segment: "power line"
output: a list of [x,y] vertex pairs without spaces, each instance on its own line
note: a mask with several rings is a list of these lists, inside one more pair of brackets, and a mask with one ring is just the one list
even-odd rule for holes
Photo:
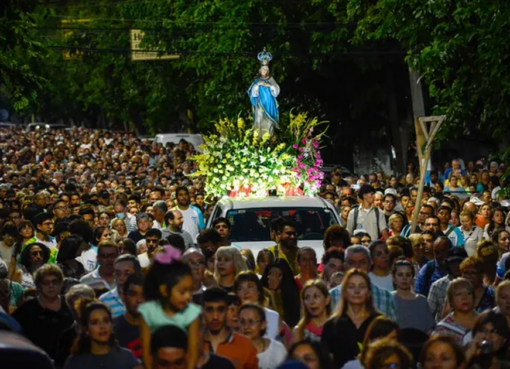
[[[182,50],[143,50],[125,49],[103,48],[81,47],[74,47],[62,45],[49,46],[50,49],[77,51],[107,52],[118,53],[162,53],[162,55],[194,55],[219,56],[223,57],[228,56],[246,56],[252,58],[255,52],[251,51],[218,52]],[[299,53],[295,52],[283,53],[279,53],[278,56],[285,57],[328,56],[375,56],[406,55],[405,51],[353,51],[351,52],[340,52],[320,53],[316,52],[310,53]]]
[[49,15],[48,17],[63,19],[78,20],[89,19],[92,21],[103,21],[136,22],[158,23],[175,24],[209,25],[234,25],[243,27],[257,25],[268,26],[291,27],[321,26],[323,26],[357,25],[357,22],[349,22],[345,23],[337,22],[309,22],[305,23],[303,22],[299,23],[295,22],[282,23],[268,22],[243,22],[245,23],[234,22],[190,21],[158,20],[142,19],[109,18],[100,18],[77,16]]
[[[84,2],[76,3],[60,4],[62,1],[46,2],[47,5],[52,5],[52,7],[59,8],[85,9],[92,8],[102,8],[120,5],[140,4],[144,4],[148,3],[151,4],[157,2],[161,0],[149,0],[131,1],[121,0],[119,1],[110,1],[107,3],[101,4],[97,4],[97,2],[92,3],[88,3]],[[311,0],[263,0],[262,3],[288,4],[297,4],[295,3],[303,4],[307,3]],[[339,7],[342,9],[346,9],[346,7]]]

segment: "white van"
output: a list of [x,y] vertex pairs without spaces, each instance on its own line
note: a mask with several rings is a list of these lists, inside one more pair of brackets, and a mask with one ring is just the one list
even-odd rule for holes
[[270,238],[269,226],[272,219],[283,217],[291,217],[297,222],[297,229],[298,246],[307,246],[312,248],[316,251],[317,260],[321,260],[324,252],[323,241],[325,232],[330,225],[338,225],[340,221],[337,211],[333,205],[320,197],[292,196],[288,197],[267,197],[259,198],[241,197],[235,198],[227,197],[222,199],[216,204],[211,216],[207,223],[208,228],[212,227],[213,221],[219,217],[226,217],[231,223],[230,241],[242,248],[250,249],[256,258],[259,251],[275,244]]
[[160,143],[164,145],[170,142],[178,145],[182,138],[183,139],[194,146],[195,150],[199,152],[203,152],[202,151],[199,146],[205,143],[202,135],[198,134],[174,133],[168,133],[164,134],[157,134],[154,140],[156,143]]

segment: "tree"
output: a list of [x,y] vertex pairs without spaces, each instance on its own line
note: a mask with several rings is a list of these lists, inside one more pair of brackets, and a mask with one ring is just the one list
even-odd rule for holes
[[359,43],[392,39],[397,40],[407,51],[406,61],[410,67],[421,75],[435,104],[433,113],[447,115],[448,119],[442,131],[443,136],[448,137],[481,132],[490,132],[495,137],[502,138],[507,129],[510,112],[510,71],[507,67],[510,57],[510,2],[478,1],[463,1],[376,0],[370,1],[350,0],[348,9],[351,19],[357,22],[356,35],[355,40]]
[[[390,125],[391,120],[405,121],[408,115],[408,84],[405,78],[407,72],[402,60],[402,53],[395,43],[383,43],[370,49],[349,44],[355,26],[347,20],[346,1],[326,0],[273,0],[269,3],[262,0],[222,0],[207,2],[198,0],[104,1],[93,2],[67,3],[54,9],[59,18],[51,17],[40,25],[51,29],[40,34],[52,38],[52,57],[47,59],[46,67],[52,86],[47,92],[40,111],[43,116],[85,118],[93,123],[99,114],[111,127],[127,121],[139,127],[143,124],[154,131],[162,130],[169,131],[169,121],[175,128],[184,124],[194,130],[207,131],[217,118],[250,114],[251,108],[246,92],[259,67],[255,56],[265,47],[275,55],[270,69],[283,90],[279,100],[281,113],[286,115],[292,109],[307,111],[323,120],[330,120],[330,162],[351,165],[354,144],[369,148],[368,142],[400,142],[399,133],[392,133]],[[129,31],[140,28],[145,34],[142,46],[161,53],[176,53],[181,56],[178,60],[137,62],[130,59]],[[387,68],[395,78],[391,97],[386,88]],[[62,58],[62,50],[69,50],[74,57],[67,61]],[[394,101],[393,114],[388,111],[388,100]],[[72,33],[64,38],[60,33]]]
[[10,104],[18,111],[27,108],[30,103],[35,103],[37,96],[37,91],[43,87],[46,81],[38,72],[35,66],[44,58],[46,49],[43,41],[34,35],[32,28],[36,22],[33,12],[37,5],[36,1],[28,0],[5,0],[0,3],[0,92],[6,95]]

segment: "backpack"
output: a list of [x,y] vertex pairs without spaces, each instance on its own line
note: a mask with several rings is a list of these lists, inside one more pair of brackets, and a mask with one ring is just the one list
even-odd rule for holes
[[[356,230],[357,228],[358,223],[357,223],[359,212],[359,205],[355,205],[357,206],[354,206],[354,228],[352,229]],[[374,206],[375,210],[376,221],[378,236],[379,239],[381,236],[379,220],[379,208],[375,207]]]

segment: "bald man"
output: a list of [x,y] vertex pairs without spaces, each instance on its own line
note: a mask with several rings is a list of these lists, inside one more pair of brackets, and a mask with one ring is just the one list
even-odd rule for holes
[[194,247],[194,241],[189,233],[183,229],[184,218],[180,210],[175,209],[169,211],[165,214],[165,218],[166,228],[162,230],[162,234],[165,239],[171,234],[177,234],[184,239],[186,249]]

